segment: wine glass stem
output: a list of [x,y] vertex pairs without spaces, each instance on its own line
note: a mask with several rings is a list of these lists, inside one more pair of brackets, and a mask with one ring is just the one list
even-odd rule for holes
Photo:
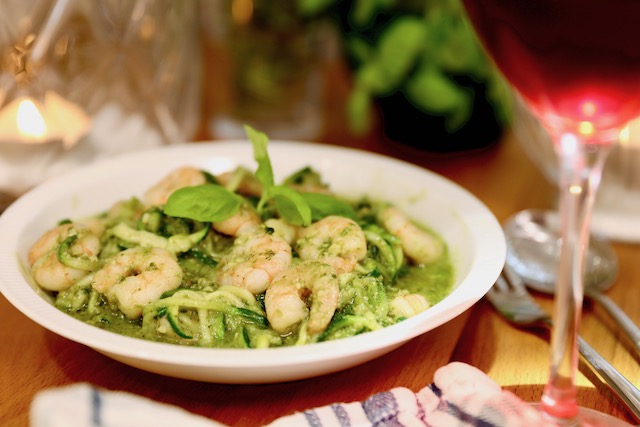
[[549,381],[545,388],[542,399],[542,410],[559,425],[578,425],[578,407],[576,401],[575,377],[578,367],[577,334],[579,328],[583,298],[583,262],[588,244],[591,212],[594,200],[602,175],[602,170],[611,144],[586,144],[574,135],[562,135],[554,142],[559,161],[560,222],[561,252],[558,268],[558,280],[555,298],[554,321],[551,344],[551,357]]

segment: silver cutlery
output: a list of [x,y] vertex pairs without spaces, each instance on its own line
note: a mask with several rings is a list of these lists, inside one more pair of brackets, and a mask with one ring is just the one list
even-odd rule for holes
[[[557,264],[560,253],[560,243],[557,213],[546,210],[529,209],[520,212],[513,216],[506,222],[504,229],[507,242],[507,254],[506,263],[514,273],[521,277],[528,287],[537,291],[551,294],[555,293]],[[600,304],[627,335],[636,348],[640,351],[640,329],[626,313],[612,300],[603,293],[612,286],[618,273],[618,263],[616,252],[606,240],[591,235],[585,262],[584,292],[585,296]]]
[[[527,291],[521,278],[507,267],[505,267],[502,274],[487,294],[487,298],[492,304],[504,317],[517,326],[525,328],[543,327],[550,330],[552,323],[551,316],[544,311]],[[578,335],[578,350],[588,364],[609,386],[631,412],[640,420],[640,391],[617,370]]]

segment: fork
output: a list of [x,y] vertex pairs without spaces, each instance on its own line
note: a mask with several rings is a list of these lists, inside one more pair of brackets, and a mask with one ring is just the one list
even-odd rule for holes
[[[543,327],[551,331],[552,318],[539,306],[528,292],[522,279],[514,272],[505,266],[501,275],[487,294],[487,298],[500,314],[517,326],[527,328]],[[629,410],[640,420],[640,391],[586,342],[578,335],[577,342],[579,352],[587,363],[609,386],[624,403]]]

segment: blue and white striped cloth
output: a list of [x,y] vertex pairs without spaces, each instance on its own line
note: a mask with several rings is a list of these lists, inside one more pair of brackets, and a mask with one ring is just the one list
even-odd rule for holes
[[[470,365],[454,362],[437,370],[434,376],[434,382],[416,393],[406,388],[401,387],[372,395],[363,402],[337,403],[288,415],[273,421],[267,427],[411,427],[415,426],[444,427],[527,427],[531,426],[552,427],[551,423],[544,420],[537,411],[510,392],[503,390],[484,373]],[[155,427],[223,427],[220,423],[190,413],[182,409],[123,392],[103,390],[84,383],[40,392],[33,401],[30,416],[31,427],[136,427],[151,424]]]

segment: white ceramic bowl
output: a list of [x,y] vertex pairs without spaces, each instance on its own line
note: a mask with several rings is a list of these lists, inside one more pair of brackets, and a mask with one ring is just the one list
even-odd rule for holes
[[348,368],[385,354],[413,338],[443,324],[468,309],[482,297],[498,277],[505,259],[505,241],[500,225],[490,211],[470,193],[450,181],[414,165],[367,152],[316,144],[272,141],[268,147],[277,181],[303,166],[309,165],[318,170],[336,192],[347,195],[368,195],[393,202],[417,220],[435,229],[446,241],[450,249],[456,273],[454,288],[450,295],[425,312],[390,327],[346,339],[296,347],[251,350],[197,348],[152,342],[123,336],[85,324],[56,309],[32,287],[24,268],[28,247],[47,229],[63,218],[74,218],[96,213],[108,207],[118,200],[138,195],[173,169],[182,165],[196,166],[216,174],[241,164],[255,170],[252,147],[246,140],[176,145],[154,150],[137,152],[92,164],[46,182],[24,195],[0,216],[0,290],[13,305],[31,319],[54,333],[90,347],[114,359],[141,369],[174,377],[221,383],[268,383],[308,378]]

